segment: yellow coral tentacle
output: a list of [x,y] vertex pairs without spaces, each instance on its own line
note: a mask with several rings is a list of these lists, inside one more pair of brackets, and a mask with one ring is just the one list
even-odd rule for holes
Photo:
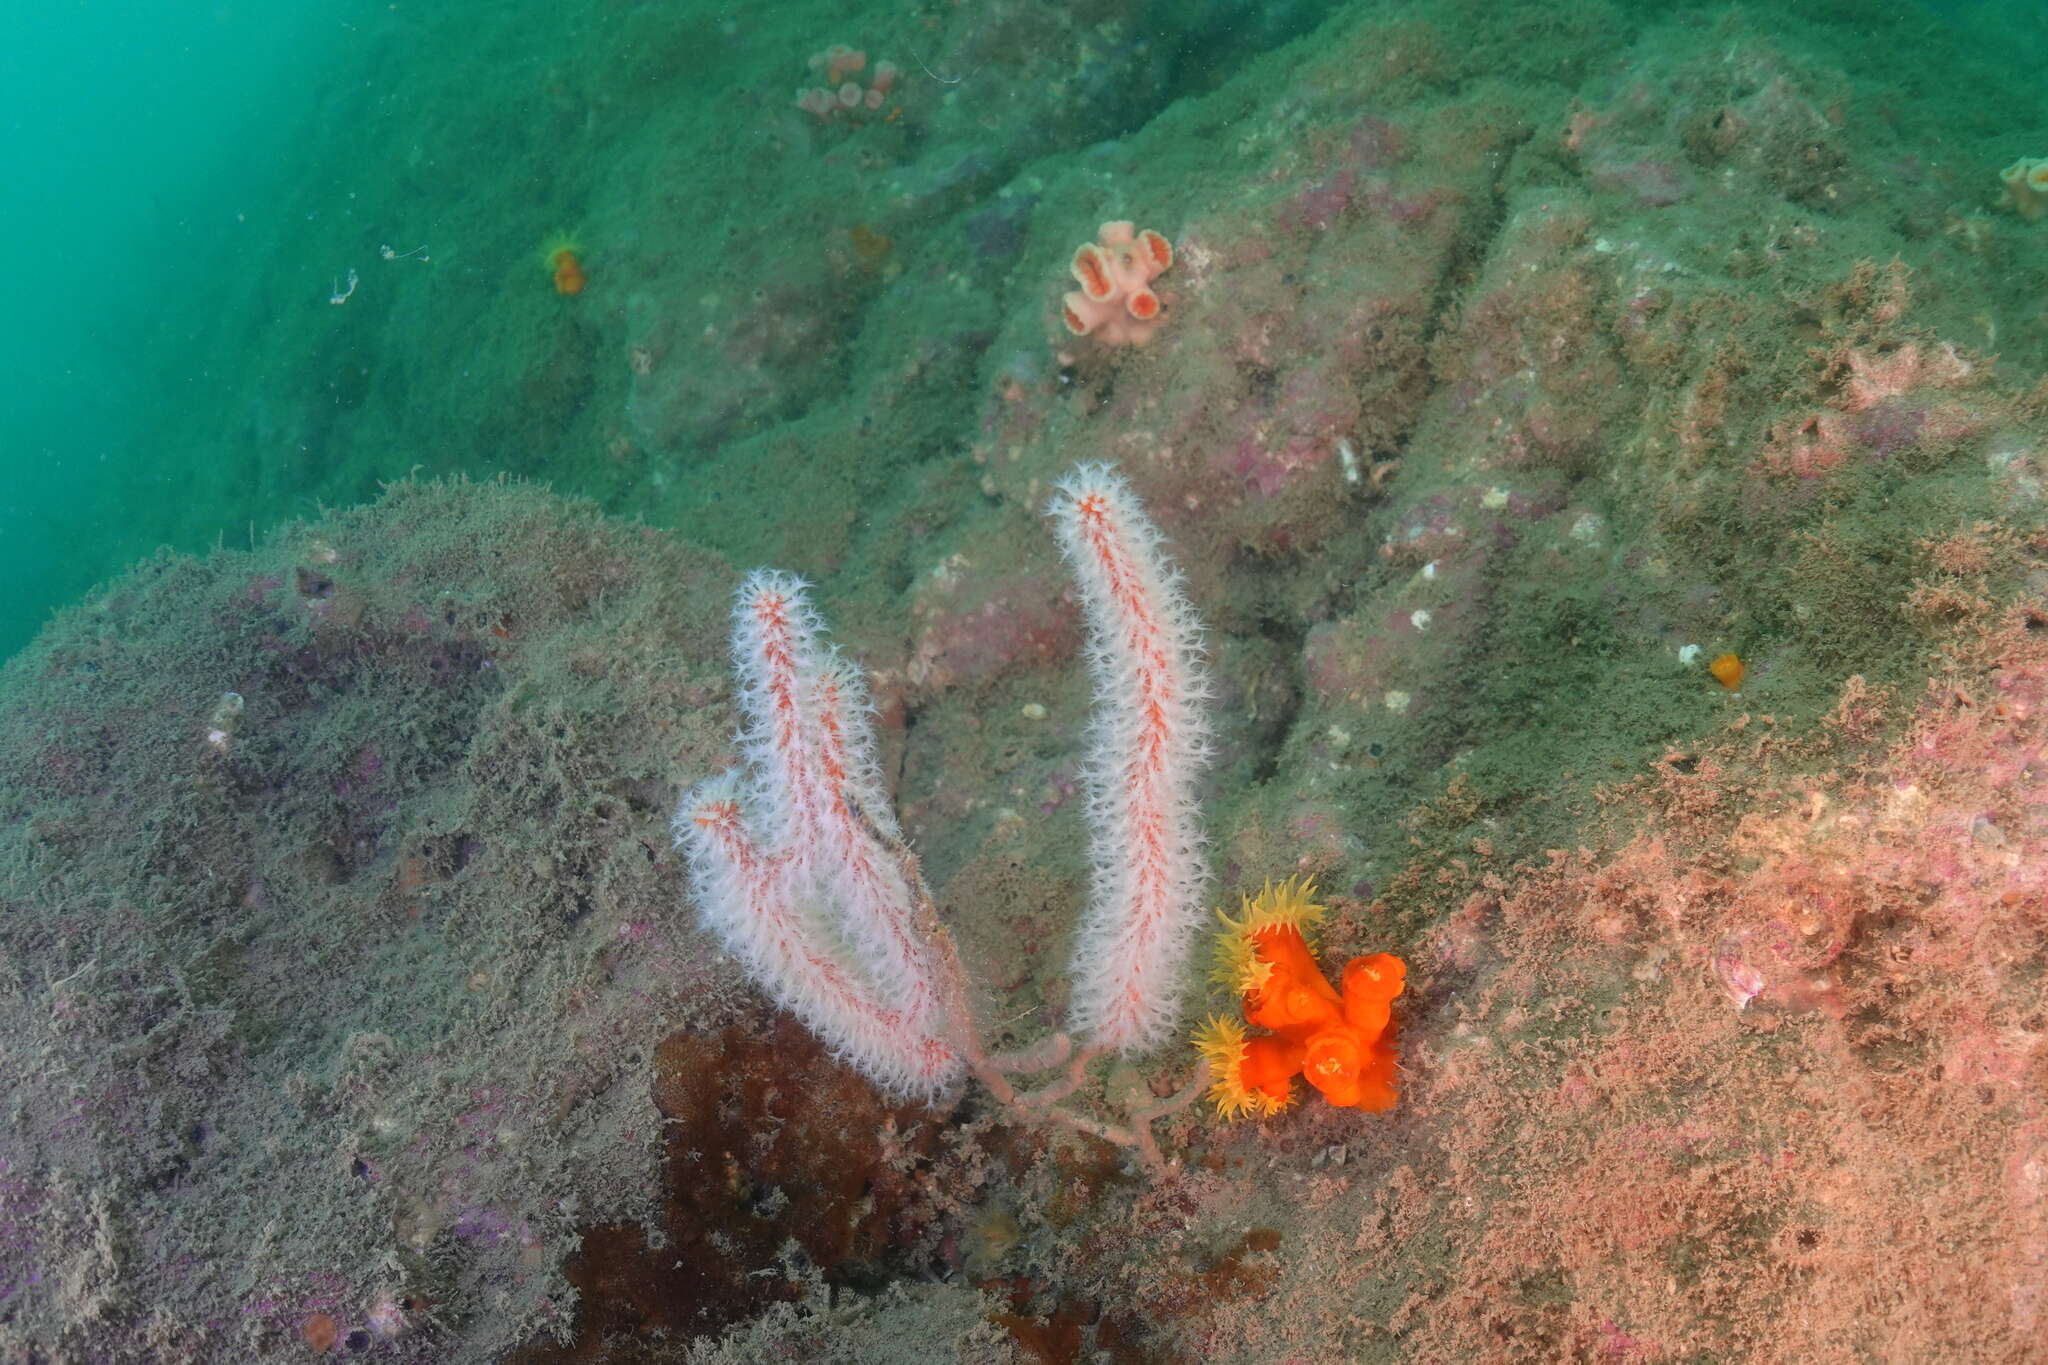
[[1257,896],[1243,896],[1240,915],[1235,919],[1222,909],[1215,911],[1223,927],[1217,932],[1216,954],[1211,978],[1236,995],[1257,993],[1271,975],[1272,963],[1261,960],[1256,950],[1256,934],[1275,925],[1293,927],[1312,951],[1314,930],[1328,910],[1313,900],[1316,887],[1312,878],[1287,879],[1276,886],[1269,881]]

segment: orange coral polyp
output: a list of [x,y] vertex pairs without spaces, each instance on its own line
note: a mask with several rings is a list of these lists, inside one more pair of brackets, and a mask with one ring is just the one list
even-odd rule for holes
[[1405,964],[1393,954],[1382,953],[1353,959],[1347,963],[1342,974],[1342,989],[1347,1004],[1355,997],[1361,1000],[1390,1001],[1403,992],[1405,984]]
[[1367,1061],[1357,1077],[1348,1106],[1371,1112],[1383,1112],[1394,1107],[1398,1099],[1397,1077],[1398,1051],[1395,1045],[1393,1032],[1390,1028],[1374,1045]]
[[1213,1016],[1196,1032],[1195,1045],[1210,1069],[1209,1097],[1226,1120],[1246,1114],[1270,1117],[1292,1102],[1291,1077],[1301,1068],[1302,1046],[1275,1038],[1247,1039],[1243,1027],[1233,1020]]
[[1114,288],[1108,264],[1101,249],[1093,244],[1085,244],[1076,249],[1071,264],[1071,272],[1087,298],[1096,301],[1107,300]]
[[1158,316],[1160,305],[1157,296],[1147,289],[1140,289],[1132,293],[1126,300],[1126,310],[1136,319],[1148,321]]
[[1375,1040],[1385,1031],[1391,1021],[1391,1000],[1357,997],[1347,993],[1344,998],[1343,1013],[1346,1025],[1359,1032],[1368,1039]]
[[1283,976],[1321,981],[1321,977],[1305,936],[1300,929],[1290,924],[1273,924],[1255,931],[1251,937],[1254,958],[1269,969],[1269,976]]
[[1306,984],[1289,983],[1268,988],[1255,997],[1246,997],[1245,1016],[1248,1023],[1296,1038],[1304,1038],[1342,1017],[1333,993],[1327,995]]
[[1137,245],[1147,258],[1153,275],[1162,273],[1171,267],[1174,255],[1170,242],[1156,230],[1146,229],[1137,234]]
[[1281,1033],[1295,1033],[1299,1038],[1337,1018],[1342,1011],[1338,993],[1322,975],[1300,930],[1289,924],[1271,924],[1251,935],[1253,961],[1264,970],[1258,973],[1262,984],[1244,995],[1244,1010],[1246,1022]]
[[1344,1025],[1324,1030],[1310,1039],[1304,1050],[1303,1077],[1334,1104],[1349,1107],[1356,1103],[1360,1077],[1364,1070],[1370,1043],[1362,1044],[1358,1032]]
[[1263,1093],[1275,1102],[1275,1108],[1282,1107],[1290,1101],[1292,1077],[1303,1070],[1306,1048],[1304,1044],[1277,1036],[1246,1039],[1238,1077],[1246,1090]]

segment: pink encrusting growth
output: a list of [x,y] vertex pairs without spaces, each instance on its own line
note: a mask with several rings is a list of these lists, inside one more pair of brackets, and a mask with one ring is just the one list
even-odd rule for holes
[[1161,538],[1124,481],[1105,466],[1083,466],[1059,486],[1050,510],[1062,549],[1078,580],[1090,628],[1089,660],[1097,695],[1089,773],[1094,892],[1076,944],[1073,972],[1076,1025],[1102,1047],[1128,1051],[1155,1044],[1171,1033],[1177,1021],[1177,985],[1201,911],[1201,834],[1192,780],[1209,753],[1202,704],[1207,695],[1194,616],[1160,547]]
[[809,67],[812,72],[822,78],[824,84],[797,90],[796,107],[825,121],[837,115],[879,111],[901,75],[900,68],[888,60],[877,63],[869,83],[865,88],[852,78],[868,70],[867,53],[839,44],[835,44],[810,56]]
[[[893,817],[880,789],[864,688],[854,670],[818,639],[822,630],[799,578],[762,570],[743,583],[734,612],[734,666],[740,680],[747,778],[728,772],[688,794],[675,819],[675,835],[688,854],[695,899],[706,920],[760,983],[826,1042],[890,1092],[936,1096],[959,1078],[964,1060],[948,1034],[942,979],[929,946],[914,930],[911,890],[860,816],[893,836]],[[855,973],[831,950],[833,940],[845,941],[863,970]]]
[[[799,578],[759,570],[742,584],[732,616],[744,769],[705,782],[686,795],[673,822],[701,914],[753,978],[849,1062],[895,1096],[934,1099],[971,1070],[1005,1104],[1024,1105],[1003,1073],[1038,1070],[1163,1041],[1174,1032],[1187,944],[1201,913],[1201,836],[1192,780],[1207,752],[1197,625],[1154,528],[1123,481],[1104,466],[1083,466],[1061,485],[1050,510],[1089,621],[1096,694],[1090,759],[1093,891],[1075,952],[1074,1025],[1085,1041],[1078,1051],[1064,1032],[1012,1059],[987,1054],[968,1010],[964,973],[893,818],[875,757],[869,702],[860,674],[828,645]],[[1149,1135],[1060,1114],[1067,1121],[1156,1158]]]

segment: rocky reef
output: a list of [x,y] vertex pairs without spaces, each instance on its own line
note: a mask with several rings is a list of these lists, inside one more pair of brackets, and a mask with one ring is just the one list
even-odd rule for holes
[[[608,183],[567,163],[588,203],[573,295],[539,269],[436,313],[451,275],[372,276],[327,344],[377,359],[334,401],[320,345],[264,410],[303,413],[316,441],[223,434],[252,487],[358,493],[426,392],[461,393],[423,473],[238,550],[151,559],[62,614],[0,676],[0,1037],[12,1099],[0,1136],[0,1355],[30,1361],[897,1361],[2028,1360],[2048,1315],[2048,387],[2048,227],[2010,209],[1998,169],[2048,143],[2027,73],[1983,65],[1961,31],[1851,3],[1829,24],[1712,7],[1263,6],[1265,29],[1196,25],[1165,43],[1152,5],[981,5],[856,33],[699,30],[642,6],[550,71],[548,139],[588,151],[593,126],[620,132]],[[759,996],[694,921],[666,824],[680,789],[734,762],[726,612],[739,573],[765,562],[808,576],[874,695],[884,777],[1001,1047],[1028,1046],[1067,1019],[1064,949],[1085,894],[1083,629],[1040,517],[1053,481],[1080,459],[1115,462],[1160,525],[1203,620],[1220,704],[1204,804],[1218,905],[1289,876],[1323,888],[1322,959],[1399,955],[1400,1102],[1384,1114],[1305,1104],[1233,1123],[1196,1108],[1161,1121],[1162,1172],[1077,1132],[1018,1127],[983,1097],[892,1108]],[[1126,219],[1170,241],[1143,347],[1106,345],[1061,320],[1076,243]],[[663,61],[723,43],[732,83],[622,129],[597,73],[682,82]],[[1188,1080],[1193,1046],[1098,1068],[1074,1102],[1090,1113]],[[822,101],[805,52],[891,56],[883,100]],[[1973,82],[1963,104],[1896,65],[1908,38]],[[482,454],[596,498],[452,476]],[[799,234],[750,229],[732,206],[772,200]]]

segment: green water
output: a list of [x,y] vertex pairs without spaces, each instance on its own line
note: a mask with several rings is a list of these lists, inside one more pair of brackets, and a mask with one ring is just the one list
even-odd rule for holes
[[[1083,108],[1063,89],[1032,109],[980,71],[1007,41],[1034,44],[1043,6],[990,6],[983,51],[948,56],[915,45],[933,26],[890,6],[809,3],[745,9],[709,4],[189,6],[128,2],[20,7],[0,63],[0,120],[7,146],[0,210],[11,265],[0,277],[5,492],[0,507],[0,656],[17,650],[51,611],[155,548],[242,544],[279,519],[364,500],[405,471],[521,474],[600,499],[608,511],[686,527],[732,553],[716,503],[760,471],[756,453],[728,456],[731,440],[816,414],[823,390],[792,384],[732,422],[653,432],[630,409],[635,270],[667,292],[658,304],[733,285],[678,265],[728,234],[773,230],[778,210],[816,212],[804,157],[762,165],[757,133],[787,112],[783,93],[810,79],[803,58],[836,38],[885,44],[921,100],[991,101],[971,156],[997,152],[994,170],[961,191],[986,194],[1041,155],[1063,155],[1139,128],[1177,99],[1215,87],[1338,8],[1329,4],[1088,7],[1081,23],[1110,17],[1153,48],[1144,89],[1086,93]],[[1949,26],[1998,66],[2023,66],[2048,52],[2039,5],[1938,6],[1910,21]],[[919,214],[893,211],[873,176],[848,184],[833,231],[894,240],[893,269],[907,261]],[[974,405],[962,394],[918,413],[907,460],[971,440]],[[587,249],[591,291],[566,302],[548,290],[542,246],[565,232]],[[1892,6],[1816,3],[1775,8],[1848,34],[1907,12]],[[1898,83],[1968,113],[1969,73],[1907,72],[1903,40]],[[1036,292],[991,278],[983,295],[1005,310],[1037,305]],[[2037,126],[2011,128],[2013,151],[2048,150],[2048,94]],[[839,389],[856,380],[838,337],[818,358]],[[947,163],[928,146],[884,149],[923,172]],[[1036,126],[1042,134],[1016,162],[998,150]],[[962,206],[936,191],[925,200],[943,218]],[[353,270],[360,283],[344,304],[329,304]],[[841,315],[858,315],[865,299],[840,297]],[[1665,5],[1613,10],[1648,18]]]
[[0,514],[0,653],[13,653],[51,610],[164,541],[196,549],[216,530],[226,508],[181,506],[180,489],[210,454],[180,419],[197,386],[238,383],[247,366],[218,307],[225,279],[267,269],[248,248],[248,219],[276,209],[285,188],[318,172],[291,157],[322,92],[350,60],[348,23],[336,13],[292,6],[70,2],[14,8],[0,55],[0,224],[11,264],[0,276],[0,365],[10,379],[0,409],[6,479]]

